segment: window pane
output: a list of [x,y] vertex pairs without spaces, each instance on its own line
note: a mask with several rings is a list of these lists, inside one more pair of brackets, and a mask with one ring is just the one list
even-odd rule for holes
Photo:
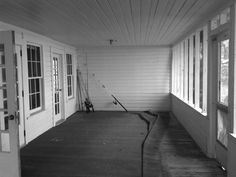
[[6,69],[4,68],[2,68],[2,82],[6,82]]
[[35,52],[35,47],[32,46],[31,48],[32,60],[33,61],[37,60],[36,59],[36,54],[35,56],[36,50]]
[[199,58],[200,62],[199,60],[200,64],[200,78],[199,76],[200,82],[200,87],[199,100],[200,98],[199,102],[199,106],[202,110],[203,106],[203,46],[204,48],[203,43],[203,31],[201,31],[200,34],[200,53]]
[[196,52],[195,48],[196,50],[195,45],[195,40],[196,42],[195,38],[195,34],[193,37],[193,94],[192,92],[193,96],[193,104],[195,104],[195,64]]
[[36,92],[35,83],[35,79],[32,79],[30,80],[31,84],[31,89],[30,93],[35,93]]
[[32,96],[32,109],[36,108],[36,95],[34,93]]
[[38,93],[37,95],[36,93],[36,97],[37,103],[36,102],[38,108],[39,106],[40,108],[40,93]]
[[221,53],[220,58],[220,78],[219,82],[220,86],[219,87],[220,91],[219,100],[220,102],[226,105],[228,105],[228,87],[229,63],[229,39],[225,40],[220,42],[220,49]]
[[35,86],[36,92],[40,92],[40,79],[35,79]]
[[70,67],[71,66],[67,65],[67,75],[71,74],[70,73]]
[[31,59],[31,51],[29,45],[27,48],[27,56],[29,62]]
[[30,110],[32,110],[32,94],[31,96],[30,94],[29,99]]
[[36,49],[36,60],[39,61],[40,61],[40,48],[38,46]]
[[219,110],[217,110],[217,140],[219,140],[223,145],[227,147],[227,140],[228,142],[227,135],[227,114]]
[[220,22],[220,16],[218,15],[212,19],[211,22],[211,30],[213,30],[217,28],[219,26]]
[[5,89],[3,89],[3,98],[7,98],[7,90]]
[[230,20],[230,8],[228,8],[224,10],[220,15],[220,24],[222,25],[226,23]]
[[32,62],[33,73],[33,77],[37,77],[36,63],[37,62]]
[[31,62],[28,62],[28,77],[32,77],[32,69]]
[[190,77],[190,58],[189,60],[190,52],[190,40],[188,39],[187,41],[188,45],[187,49],[188,48],[187,54],[188,52],[187,56],[188,54],[187,58],[188,56],[188,87],[187,85],[188,93],[188,102],[189,100],[189,96],[190,98],[189,91],[190,83],[189,85],[190,81],[189,79]]
[[37,64],[37,76],[40,77],[41,75],[41,66],[40,62],[37,62],[36,66]]
[[67,76],[68,82],[68,86],[72,85],[71,84],[71,76]]
[[57,113],[57,104],[55,104],[55,116]]

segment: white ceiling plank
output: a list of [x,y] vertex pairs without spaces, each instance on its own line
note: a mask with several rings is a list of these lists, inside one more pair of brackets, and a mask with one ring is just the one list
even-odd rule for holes
[[138,45],[141,41],[141,21],[140,23],[141,19],[141,4],[140,0],[130,0],[131,12],[131,14],[134,26],[135,40],[136,41],[135,45]]
[[177,15],[175,19],[175,20],[172,21],[171,25],[169,25],[169,26],[165,32],[160,39],[161,40],[166,38],[164,37],[168,37],[166,36],[171,32],[179,25],[180,21],[184,19],[185,17],[186,19],[186,14],[190,11],[191,7],[192,7],[196,4],[197,0],[186,0],[186,3],[184,5],[183,10],[180,11]]
[[[116,0],[112,0],[108,2],[110,3],[109,4],[112,10],[117,23],[119,26],[121,33],[124,37],[125,42],[129,44],[131,43],[130,38],[130,34],[126,25],[120,4],[120,1]],[[119,43],[120,39],[118,38],[117,37],[117,42],[115,43]]]
[[152,0],[142,0],[141,3],[141,12],[140,10],[141,15],[141,19],[139,20],[141,20],[140,24],[141,22],[141,27],[140,31],[141,35],[141,45],[145,45],[145,40],[146,34],[148,30],[148,26],[150,22],[149,23],[151,11],[150,9],[152,6]]
[[173,23],[173,22],[178,19],[176,18],[183,9],[184,6],[188,0],[177,0],[179,1],[175,1],[175,3],[173,7],[170,12],[170,14],[167,19],[164,23],[162,28],[159,32],[159,34],[157,40],[158,41],[162,38],[164,34]]
[[176,40],[177,36],[173,33],[176,33],[182,34],[187,31],[184,30],[186,30],[186,26],[188,26],[191,22],[191,20],[194,20],[195,16],[195,14],[198,14],[201,10],[202,9],[205,7],[206,7],[207,3],[209,3],[209,1],[204,1],[198,0],[194,5],[190,7],[190,9],[183,18],[180,23],[176,26],[172,32],[173,35],[168,36],[165,40],[173,38]]
[[43,0],[39,1],[31,0],[0,0],[0,21],[24,28],[46,36],[64,43],[72,45],[76,47],[86,46],[90,47],[97,46],[109,46],[109,39],[118,40],[112,44],[115,46],[147,46],[170,45],[190,31],[199,24],[201,24],[201,20],[209,16],[222,5],[227,4],[233,0],[144,0],[58,0]]
[[[175,41],[179,39],[177,38],[182,38],[188,31],[188,30],[193,28],[193,26],[197,24],[193,23],[192,22],[192,21],[196,21],[198,24],[205,20],[206,16],[211,13],[218,9],[224,4],[224,2],[220,0],[210,1],[198,0],[198,1],[195,5],[189,12],[190,13],[186,14],[186,18],[183,18],[183,19],[179,25],[177,26],[176,27],[174,31],[170,32],[170,34],[167,39],[162,40],[167,42],[168,41]],[[178,35],[174,35],[174,33],[178,33]]]
[[123,13],[125,17],[125,21],[126,25],[128,28],[130,33],[130,37],[132,40],[132,45],[135,44],[135,39],[134,26],[131,14],[130,1],[126,0],[128,1],[119,0],[120,2],[121,9],[123,10]]
[[159,25],[156,31],[154,32],[157,34],[158,34],[156,38],[154,39],[155,38],[150,39],[153,41],[151,41],[152,43],[157,41],[158,37],[159,37],[160,33],[161,32],[163,27],[165,26],[166,22],[170,17],[171,19],[171,14],[175,4],[176,4],[176,0],[169,0],[165,7],[162,8],[164,8],[164,12],[162,12],[162,15],[166,17],[167,18],[161,18],[160,24]]
[[146,39],[146,44],[152,43],[153,45],[152,41],[156,39],[158,35],[157,30],[159,28],[164,17],[164,15],[163,15],[166,10],[165,7],[167,6],[168,0],[159,0],[157,6],[156,4],[155,10],[153,14],[153,17],[151,17],[150,24],[151,25],[147,36]]

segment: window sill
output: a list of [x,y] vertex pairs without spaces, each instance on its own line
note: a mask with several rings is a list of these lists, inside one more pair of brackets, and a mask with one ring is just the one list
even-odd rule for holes
[[33,111],[35,110],[30,110],[30,114],[28,118],[26,119],[29,119],[31,117],[44,111],[45,109],[42,108],[38,110]]
[[68,102],[69,101],[74,99],[76,97],[72,96],[69,96],[71,97],[67,97]]
[[192,104],[187,101],[182,99],[175,95],[176,94],[171,93],[172,95],[173,96],[180,100],[181,101],[188,106],[193,109],[197,112],[203,116],[207,118],[207,113],[202,111],[202,109],[200,108],[196,108],[194,104]]

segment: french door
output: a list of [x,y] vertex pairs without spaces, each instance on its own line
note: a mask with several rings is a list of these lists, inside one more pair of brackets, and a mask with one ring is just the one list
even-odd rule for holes
[[215,147],[216,159],[221,163],[224,168],[227,168],[227,155],[228,135],[229,129],[228,125],[229,121],[228,110],[228,101],[229,79],[229,48],[230,40],[228,31],[226,31],[216,36],[216,37],[213,42],[213,52],[214,52],[213,56],[214,56],[213,60],[217,63],[216,72],[215,71],[216,77],[216,96],[215,100],[216,100],[215,112],[216,134],[216,140]]
[[10,31],[5,32],[0,32],[0,176],[5,177],[20,177],[20,161],[19,150],[18,121],[17,94],[16,63],[15,46],[14,37],[14,33]]
[[54,53],[53,56],[52,67],[53,65],[53,82],[54,98],[53,102],[54,112],[54,125],[60,123],[63,119],[62,120],[63,110],[63,94],[62,89],[63,85],[62,78],[62,56],[58,54]]

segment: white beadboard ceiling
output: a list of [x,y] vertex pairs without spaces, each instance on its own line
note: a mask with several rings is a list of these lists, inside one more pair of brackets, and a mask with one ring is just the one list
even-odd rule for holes
[[15,25],[49,37],[58,41],[78,47],[87,46],[109,46],[109,39],[118,40],[112,43],[115,46],[140,46],[163,45],[170,45],[177,40],[197,24],[201,22],[208,16],[231,0],[0,0],[0,21]]

